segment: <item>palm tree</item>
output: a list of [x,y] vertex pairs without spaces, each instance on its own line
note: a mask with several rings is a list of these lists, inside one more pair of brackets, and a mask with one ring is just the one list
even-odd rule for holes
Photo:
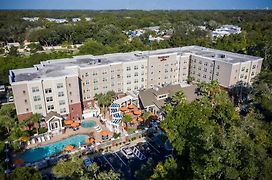
[[124,115],[122,119],[123,122],[127,124],[128,123],[132,121],[133,120],[132,116],[128,115]]
[[37,126],[35,126],[37,134],[39,133],[40,124],[42,117],[42,115],[37,113],[32,114],[29,118],[30,119],[32,123],[37,124]]
[[0,126],[6,129],[8,135],[10,133],[12,128],[14,127],[15,123],[15,119],[11,117],[6,115],[2,116],[0,114]]
[[107,114],[108,108],[111,104],[113,102],[113,98],[115,94],[113,91],[110,91],[105,94],[100,93],[95,95],[94,99],[98,102],[98,104],[101,108],[102,109],[103,117],[105,117],[106,112]]
[[177,92],[176,92],[174,96],[172,98],[172,102],[175,104],[173,105],[178,105],[186,102],[186,98],[182,90],[181,90]]

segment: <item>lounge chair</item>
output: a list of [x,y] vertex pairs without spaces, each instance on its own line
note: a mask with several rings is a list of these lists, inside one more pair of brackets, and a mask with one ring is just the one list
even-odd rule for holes
[[32,143],[29,141],[28,140],[27,145],[30,145]]
[[37,138],[37,139],[40,144],[42,142],[40,137]]
[[42,142],[46,141],[43,135],[41,138]]
[[32,138],[31,140],[31,144],[35,144],[36,142],[35,138]]
[[48,135],[46,136],[47,140],[50,140],[51,139],[50,135]]

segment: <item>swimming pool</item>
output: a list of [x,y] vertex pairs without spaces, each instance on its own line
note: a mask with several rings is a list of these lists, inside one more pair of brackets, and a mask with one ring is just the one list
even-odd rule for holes
[[35,148],[30,149],[23,153],[21,157],[25,162],[26,163],[30,163],[35,162],[41,160],[46,157],[53,155],[60,152],[64,150],[64,147],[70,144],[76,147],[77,146],[79,146],[79,144],[86,144],[85,140],[90,136],[84,135],[75,135],[63,140],[47,145]]
[[96,122],[92,120],[88,121],[83,121],[81,124],[82,127],[85,128],[90,128],[95,126],[96,124]]

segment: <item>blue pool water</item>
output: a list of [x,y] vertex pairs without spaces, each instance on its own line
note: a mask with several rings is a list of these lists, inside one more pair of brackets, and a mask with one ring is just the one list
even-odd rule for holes
[[83,121],[81,124],[82,127],[85,128],[90,128],[95,126],[96,124],[96,122],[92,120],[90,121]]
[[60,141],[47,145],[35,148],[30,149],[23,153],[21,157],[25,162],[26,163],[30,163],[35,162],[41,160],[46,157],[53,155],[60,152],[64,150],[64,147],[70,144],[74,146],[75,147],[80,145],[78,144],[85,144],[85,140],[90,136],[84,135],[76,135]]

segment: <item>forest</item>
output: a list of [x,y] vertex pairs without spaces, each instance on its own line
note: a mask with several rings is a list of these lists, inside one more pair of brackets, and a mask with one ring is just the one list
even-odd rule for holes
[[[178,47],[188,45],[197,45],[263,57],[264,61],[263,69],[272,69],[271,57],[272,51],[272,31],[272,11],[267,10],[265,11],[130,11],[122,10],[120,11],[0,11],[0,41],[3,44],[10,42],[22,42],[26,40],[33,42],[37,41],[42,45],[47,46],[65,44],[71,45],[79,43],[84,43],[77,53],[41,53],[37,55],[34,51],[30,56],[22,57],[17,53],[12,51],[5,57],[0,57],[0,84],[8,84],[8,69],[28,67],[42,60],[53,59],[82,54],[91,54],[95,55],[108,53],[121,52],[127,52],[137,50],[152,50],[162,48]],[[131,30],[151,26],[160,26],[161,29],[172,29],[173,31],[169,40],[157,42],[150,42],[146,40],[148,36],[151,32],[146,32],[141,36],[129,41],[124,31]],[[209,31],[226,24],[232,24],[242,27],[242,33],[234,35],[226,36],[222,38],[212,39]],[[74,23],[69,21],[67,24],[61,24],[45,21],[45,17],[70,19],[73,17],[81,17],[82,21]],[[38,21],[31,22],[23,20],[22,17],[41,17]],[[198,26],[206,26],[207,30],[198,29]],[[85,21],[83,17],[90,17],[92,21]]]

